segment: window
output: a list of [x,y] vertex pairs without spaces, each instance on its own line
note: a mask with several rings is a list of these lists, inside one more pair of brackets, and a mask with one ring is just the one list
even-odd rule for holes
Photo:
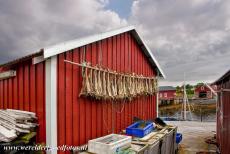
[[167,93],[164,93],[164,97],[167,97]]
[[203,87],[202,85],[201,90],[204,90],[204,86]]
[[160,98],[162,98],[162,93],[160,93]]

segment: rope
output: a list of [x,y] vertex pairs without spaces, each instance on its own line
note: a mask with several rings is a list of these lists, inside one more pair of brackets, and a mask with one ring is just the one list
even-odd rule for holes
[[[85,45],[83,48],[83,52],[84,53],[80,52],[80,60],[82,64],[82,65],[86,67],[87,66],[86,62],[86,58]],[[82,76],[83,78],[85,75],[85,69],[83,69],[85,67],[82,67]],[[81,51],[81,50],[80,49],[80,51]]]

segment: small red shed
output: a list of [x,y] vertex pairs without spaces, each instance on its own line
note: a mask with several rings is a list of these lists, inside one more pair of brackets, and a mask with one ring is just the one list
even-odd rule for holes
[[[140,97],[131,101],[118,101],[112,105],[111,101],[101,101],[80,97],[79,94],[82,82],[81,67],[63,62],[66,60],[81,63],[83,60],[89,62],[93,65],[100,63],[105,67],[119,72],[123,72],[141,74],[147,76],[156,76],[165,77],[157,61],[133,26],[119,29],[100,34],[87,37],[62,43],[42,49],[34,54],[0,65],[0,109],[10,108],[36,112],[39,120],[39,127],[37,139],[38,142],[44,142],[48,145],[55,147],[58,145],[83,145],[89,140],[98,137],[114,132],[118,133],[130,124],[134,116],[146,119],[156,118],[157,112],[157,94],[146,97]],[[50,153],[55,153],[58,151],[53,151]]]
[[229,154],[230,150],[229,151],[230,143],[230,109],[229,111],[230,105],[230,70],[226,73],[216,81],[213,83],[217,85],[218,92],[217,107],[217,140],[220,150],[221,154]]
[[176,88],[171,86],[163,86],[159,87],[159,104],[163,105],[164,104],[168,104],[173,103],[176,96]]
[[[195,95],[196,98],[209,99],[213,99],[215,95],[213,93],[210,88],[206,85],[204,84],[205,85],[200,85],[196,87],[194,91]],[[217,88],[215,85],[210,85],[211,89],[212,88],[215,92]]]

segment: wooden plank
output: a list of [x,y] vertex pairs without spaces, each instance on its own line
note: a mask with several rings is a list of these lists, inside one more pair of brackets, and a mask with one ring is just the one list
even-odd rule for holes
[[[108,101],[102,100],[101,104],[102,108],[102,135],[104,136],[108,134],[108,107],[107,102]],[[109,52],[107,47],[108,43],[107,45],[107,39],[103,40],[102,41],[102,64],[104,67],[108,67],[108,61],[107,56],[108,58],[108,52]]]
[[29,96],[30,98],[29,91],[29,84],[30,76],[29,72],[30,74],[29,69],[29,65],[25,65],[24,68],[24,86],[23,84],[24,90],[24,103],[23,101],[24,106],[24,110],[25,110],[29,111],[30,107]]
[[9,104],[8,108],[12,109],[10,108],[13,108],[13,83],[12,85],[13,79],[11,78],[9,79],[7,80],[9,80],[8,85],[9,83],[8,94],[8,104],[9,102],[8,106]]
[[[66,63],[65,66],[65,102],[66,110],[65,114],[66,122],[65,126],[66,126],[66,144],[68,145],[72,145],[72,141],[73,127],[73,119],[72,107],[73,109],[72,102],[72,91],[73,93],[72,84],[73,86],[72,80],[73,82],[72,75],[72,69],[73,65]],[[64,59],[72,61],[72,51],[68,51],[67,53],[66,51],[66,58]]]
[[[80,88],[79,78],[80,76],[80,67],[79,67],[75,65],[73,67],[73,75],[72,73],[73,79],[73,98],[72,96],[73,102],[73,145],[80,145],[80,137],[79,139],[80,133],[80,119],[79,121],[80,114],[80,110],[79,108],[80,104],[78,94],[79,96]],[[78,63],[80,58],[78,49],[74,49],[73,54],[73,61]]]
[[[97,137],[101,137],[102,135],[102,107],[100,103],[99,102],[101,101],[96,101],[97,107]],[[97,42],[97,52],[96,50],[97,56],[97,62],[99,65],[99,55],[101,51],[101,42],[99,42],[101,41]]]
[[[85,144],[86,142],[86,115],[85,117],[86,112],[85,101],[84,99],[86,99],[81,97],[79,98],[80,102],[80,145]],[[84,60],[84,47],[81,47],[80,50],[80,54],[81,60]],[[81,74],[79,79],[80,83],[80,87],[82,87],[82,82],[83,80]]]
[[[65,121],[65,110],[66,112],[65,105],[65,97],[63,96],[65,93],[65,64],[64,62],[65,56],[64,54],[60,54],[59,56],[58,54],[58,145],[64,145],[66,144],[66,140]],[[61,151],[60,151],[60,153],[65,153]]]
[[[86,123],[86,129],[87,127],[86,132],[86,144],[87,142],[87,141],[91,139],[91,135],[92,127],[91,128],[92,122],[91,123],[92,118],[91,120],[92,108],[92,104],[91,100],[87,99],[85,99],[86,109],[85,115]],[[91,45],[87,45],[85,49],[86,56],[86,60],[87,62],[91,62],[92,64],[92,56]]]
[[31,63],[30,68],[30,89],[29,94],[30,92],[29,96],[30,94],[30,111],[32,112],[36,112],[36,78],[35,69],[35,65],[32,65]]
[[[97,112],[97,104],[98,102],[94,100],[92,100],[92,113],[91,117],[92,127],[92,139],[96,138],[97,136],[97,115],[98,117]],[[93,43],[92,46],[92,50],[91,48],[92,52],[92,64],[95,65],[97,64],[97,48],[96,43]]]
[[16,71],[14,70],[10,70],[8,71],[0,72],[0,80],[2,80],[14,77],[16,76]]
[[45,121],[45,106],[44,95],[45,91],[44,86],[45,86],[44,79],[45,76],[44,75],[45,66],[44,63],[40,63],[36,65],[36,78],[39,80],[36,80],[37,93],[36,97],[37,103],[38,101],[36,108],[37,106],[37,113],[36,113],[39,119],[39,132],[38,136],[39,140],[44,141],[45,141],[46,132]]
[[[117,70],[117,40],[116,36],[113,36],[112,39],[113,46],[111,47],[113,48],[112,53],[113,60],[112,61],[112,68],[113,70]],[[113,103],[113,107],[112,112],[113,116],[112,114],[112,129],[115,129],[113,130],[115,134],[117,131],[118,133],[117,128],[117,115],[115,111],[115,106],[116,108],[115,101],[111,102]]]
[[[108,45],[108,54],[107,52],[108,65],[107,65],[109,69],[113,69],[113,60],[114,60],[112,56],[113,54],[113,45],[112,38],[108,38],[108,43],[107,41]],[[107,133],[112,133],[112,121],[113,123],[112,118],[112,113],[113,115],[112,111],[113,113],[112,108],[112,103],[111,101],[107,101],[108,107],[108,118],[107,122],[108,130],[109,132]]]
[[17,109],[18,107],[18,101],[19,103],[18,96],[18,76],[14,78],[13,79],[13,109]]
[[0,81],[0,108],[3,109],[4,107],[4,95],[3,88],[4,90],[3,85],[3,81]]
[[23,66],[19,67],[18,74],[18,102],[19,108],[17,109],[23,110],[24,108],[24,93],[23,95],[24,89],[24,78],[23,74],[24,70],[24,66],[22,65]]
[[3,86],[4,90],[3,88],[4,96],[4,109],[8,108],[8,80],[4,80],[3,84],[4,82],[4,88]]

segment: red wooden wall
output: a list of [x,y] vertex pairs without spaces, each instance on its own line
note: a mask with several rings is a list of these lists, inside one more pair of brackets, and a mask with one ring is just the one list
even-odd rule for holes
[[[228,91],[223,91],[218,93],[217,112],[217,141],[220,147],[221,153],[222,154],[229,154],[230,152],[229,148],[230,146],[230,110],[229,112],[230,104],[230,92]],[[227,78],[221,81],[217,84],[219,90],[224,89],[230,89],[230,76],[227,77]]]
[[[0,109],[15,109],[24,110],[28,111],[35,112],[38,118],[39,125],[37,137],[37,141],[41,143],[42,142],[46,143],[45,142],[46,137],[45,130],[45,74],[45,63],[40,63],[36,65],[32,64],[31,60],[29,60],[29,61],[21,63],[19,63],[15,66],[10,68],[4,69],[4,71],[8,69],[16,70],[16,77],[11,78],[3,80],[0,80]],[[1,71],[4,68],[0,68]]]
[[[166,100],[174,99],[176,97],[175,93],[176,95],[176,90],[166,90],[164,91],[159,91],[159,99]],[[166,93],[166,97],[165,95]]]
[[[85,50],[85,60],[92,63],[94,65],[99,64],[99,55],[102,54],[102,65],[111,69],[121,72],[134,72],[138,74],[142,74],[147,76],[151,76],[155,75],[155,68],[151,67],[146,57],[130,33],[126,33],[119,35],[94,43],[58,55],[58,112],[57,110],[58,116],[58,145],[84,145],[88,140],[108,134],[112,132],[112,125],[114,121],[115,131],[117,133],[118,133],[132,123],[132,118],[136,116],[144,119],[148,119],[156,117],[156,96],[140,97],[130,102],[126,101],[114,102],[114,111],[112,111],[112,105],[111,101],[98,101],[87,98],[80,98],[78,97],[82,83],[81,68],[78,66],[70,64],[64,62],[65,59],[80,63],[84,58],[84,48]],[[116,114],[113,122],[112,119],[112,113]],[[102,49],[100,53],[100,43],[102,47]]]

